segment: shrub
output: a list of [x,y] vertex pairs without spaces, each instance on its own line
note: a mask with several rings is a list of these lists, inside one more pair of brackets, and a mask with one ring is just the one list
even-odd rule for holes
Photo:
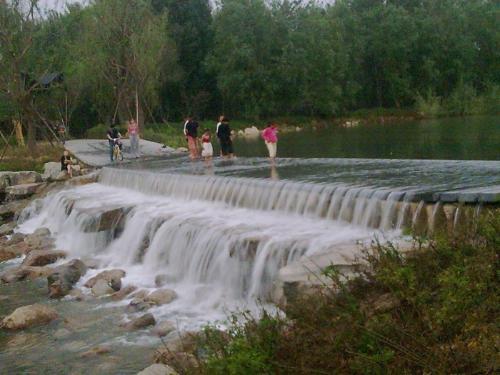
[[443,109],[441,105],[441,99],[437,96],[435,96],[430,90],[425,97],[419,94],[418,93],[415,99],[415,107],[416,111],[430,117],[438,116],[443,114]]

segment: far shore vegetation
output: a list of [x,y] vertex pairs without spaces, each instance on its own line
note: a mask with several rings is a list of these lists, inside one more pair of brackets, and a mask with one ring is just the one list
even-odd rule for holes
[[298,1],[232,0],[212,2],[208,0],[91,0],[84,6],[72,2],[60,11],[41,12],[39,0],[0,1],[0,23],[4,32],[0,33],[0,130],[7,136],[15,123],[22,124],[30,152],[37,154],[37,142],[56,135],[48,130],[64,123],[71,137],[105,136],[93,128],[98,125],[107,126],[112,122],[124,124],[128,119],[138,117],[145,138],[176,146],[181,142],[177,127],[188,114],[213,124],[221,113],[230,118],[235,129],[272,120],[291,125],[304,126],[318,122],[331,123],[343,118],[431,117],[499,113],[500,89],[498,34],[499,5],[493,0],[386,1],[340,0],[333,2]]

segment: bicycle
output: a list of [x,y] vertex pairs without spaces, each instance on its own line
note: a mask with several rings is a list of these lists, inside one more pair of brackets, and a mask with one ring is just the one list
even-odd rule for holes
[[121,145],[119,141],[119,139],[113,139],[114,146],[113,147],[113,160],[117,161],[115,160],[123,161],[123,154],[121,149]]

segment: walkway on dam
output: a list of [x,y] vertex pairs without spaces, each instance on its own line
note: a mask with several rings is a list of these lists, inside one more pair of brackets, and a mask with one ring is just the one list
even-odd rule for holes
[[[111,164],[109,153],[109,145],[107,140],[91,139],[66,140],[65,148],[78,159],[89,166],[96,167],[100,167]],[[162,148],[162,145],[158,143],[141,139],[140,142],[140,157],[136,159],[135,155],[130,153],[130,141],[127,139],[123,139],[123,150],[124,162],[150,158],[160,156],[163,154],[175,151],[171,147]]]

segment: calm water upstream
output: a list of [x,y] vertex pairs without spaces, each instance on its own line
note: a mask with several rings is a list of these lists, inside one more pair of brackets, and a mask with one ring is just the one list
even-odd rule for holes
[[[479,116],[477,117],[461,117],[414,121],[407,121],[399,123],[362,125],[354,128],[342,128],[338,127],[314,131],[293,132],[281,135],[278,147],[278,156],[284,157],[325,158],[345,157],[350,158],[428,159],[473,160],[500,160],[500,116]],[[236,141],[236,153],[241,156],[251,156],[266,155],[266,150],[262,141],[247,140],[240,138]]]

